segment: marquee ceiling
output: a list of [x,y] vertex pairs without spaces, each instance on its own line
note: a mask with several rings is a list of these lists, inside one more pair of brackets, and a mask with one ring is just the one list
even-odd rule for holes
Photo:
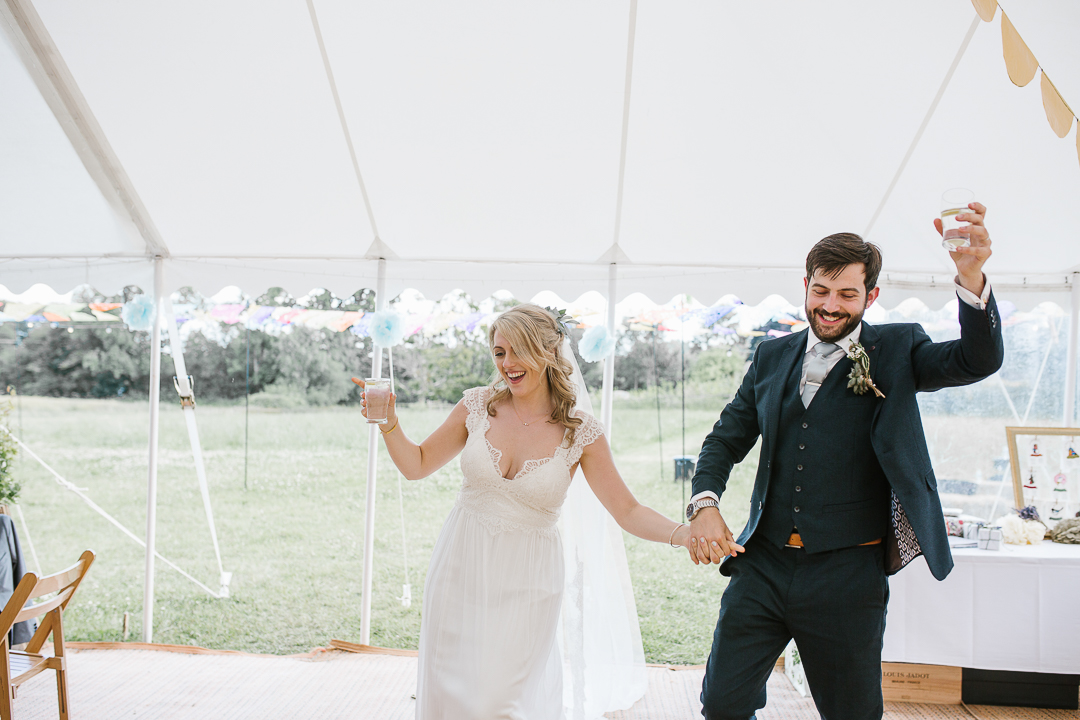
[[168,288],[190,285],[207,294],[233,284],[255,293],[277,284],[297,294],[322,286],[342,295],[375,284],[379,257],[384,257],[388,292],[414,287],[430,297],[458,288],[480,297],[503,288],[522,298],[547,289],[567,298],[608,287],[610,262],[617,262],[618,296],[641,291],[658,301],[686,292],[707,303],[731,292],[752,303],[772,293],[798,298],[804,253],[815,240],[837,231],[860,232],[885,250],[884,303],[914,295],[936,304],[949,297],[952,266],[931,225],[947,187],[969,186],[988,207],[995,252],[987,269],[998,292],[1022,304],[1064,297],[1080,264],[1080,176],[1075,125],[1059,140],[1046,121],[1039,76],[1022,89],[1010,81],[1002,55],[1002,9],[1066,104],[1080,105],[1080,4],[1066,0],[1004,2],[991,22],[980,21],[970,0],[915,0],[905,3],[678,0],[580,3],[384,3],[337,0],[262,0],[173,3],[0,0],[0,282],[15,292],[42,281],[61,292],[86,281],[109,293],[127,284],[152,286],[151,256],[162,255]]

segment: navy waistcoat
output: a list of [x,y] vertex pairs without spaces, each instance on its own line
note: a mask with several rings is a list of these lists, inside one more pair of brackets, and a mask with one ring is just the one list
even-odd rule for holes
[[831,370],[808,408],[803,407],[800,390],[803,362],[797,362],[785,383],[771,481],[757,532],[777,546],[783,546],[793,530],[798,529],[807,552],[819,552],[852,546],[878,539],[890,532],[890,487],[872,448],[871,433],[875,403],[872,391],[860,396],[846,387],[852,362],[844,357]]

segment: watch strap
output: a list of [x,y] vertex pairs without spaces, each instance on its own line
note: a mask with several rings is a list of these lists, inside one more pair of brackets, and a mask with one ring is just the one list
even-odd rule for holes
[[708,507],[718,507],[718,501],[710,497],[706,497],[692,502],[688,505],[686,513],[688,521],[692,521],[701,509]]

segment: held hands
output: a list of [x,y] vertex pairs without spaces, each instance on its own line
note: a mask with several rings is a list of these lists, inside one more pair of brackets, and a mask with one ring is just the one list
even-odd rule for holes
[[[950,254],[956,266],[960,285],[976,295],[981,295],[985,282],[982,267],[991,254],[991,242],[988,231],[984,224],[987,208],[979,202],[968,203],[969,212],[956,215],[956,221],[970,223],[959,227],[959,232],[968,235],[971,246],[956,248]],[[934,225],[940,235],[943,230],[940,218],[935,218]]]
[[718,509],[713,507],[707,507],[700,510],[691,522],[689,528],[690,540],[688,548],[691,558],[695,564],[719,563],[727,556],[733,556],[745,551],[744,547],[737,544],[731,532]]
[[[396,394],[391,393],[389,396],[387,412],[387,420],[386,427],[391,428],[395,427],[397,423],[396,410]],[[367,403],[366,392],[362,397],[362,415],[367,419]],[[365,381],[355,376],[350,379],[361,388],[365,388]]]

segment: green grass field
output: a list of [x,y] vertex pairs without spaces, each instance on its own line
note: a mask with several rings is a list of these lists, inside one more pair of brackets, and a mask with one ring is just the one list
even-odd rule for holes
[[[216,600],[159,561],[156,574],[154,641],[275,654],[303,652],[337,639],[359,641],[366,481],[367,431],[358,410],[341,408],[251,412],[247,478],[245,488],[243,406],[199,405],[197,413],[224,566],[233,573],[230,599]],[[41,568],[50,573],[73,562],[85,547],[99,556],[68,614],[68,640],[121,641],[124,613],[131,615],[130,640],[142,640],[144,550],[53,479],[39,464],[23,454],[16,470],[23,483],[21,506]],[[147,500],[148,407],[145,402],[22,398],[20,411],[11,413],[12,430],[53,468],[140,537],[145,537]],[[460,487],[461,473],[456,460],[425,481],[404,482],[381,450],[377,491],[372,644],[396,648],[417,648],[424,578],[434,541]],[[691,665],[705,661],[725,581],[712,566],[694,566],[683,551],[625,536],[647,660]],[[161,405],[157,550],[211,588],[217,587],[218,571],[181,412],[174,401]],[[682,454],[681,412],[663,410],[663,454],[657,444],[657,409],[620,407],[616,402],[613,447],[619,469],[638,499],[676,519],[684,507],[684,489],[673,480],[673,456]],[[721,509],[734,529],[744,525],[757,452],[736,470]],[[402,423],[413,439],[421,439],[442,421],[449,408],[403,408]],[[720,411],[687,410],[686,451],[693,456]],[[400,602],[406,559],[414,603],[405,609]],[[29,569],[35,569],[26,533],[15,515]]]

